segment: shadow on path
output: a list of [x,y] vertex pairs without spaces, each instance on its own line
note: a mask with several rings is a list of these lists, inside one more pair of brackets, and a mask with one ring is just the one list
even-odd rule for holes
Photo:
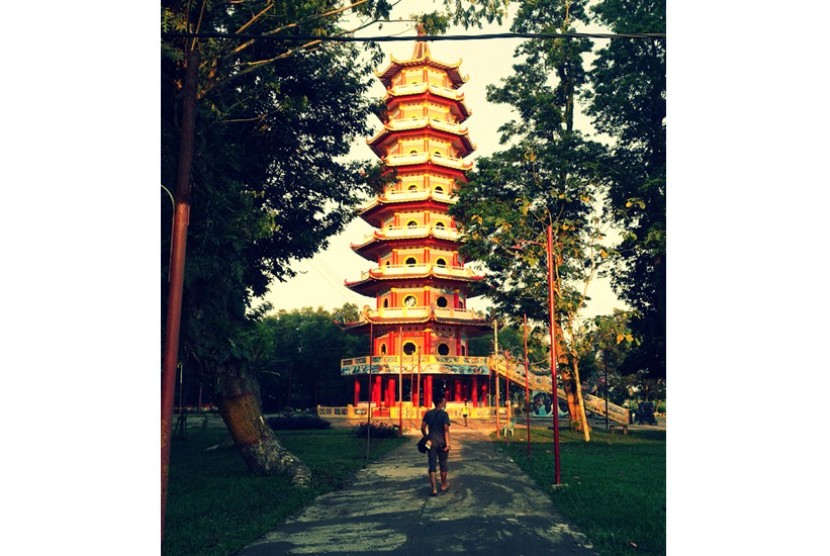
[[509,556],[548,554],[595,555],[588,540],[571,526],[555,509],[550,501],[506,454],[498,452],[483,432],[453,426],[453,450],[449,459],[449,490],[431,498],[426,466],[426,456],[417,452],[414,441],[403,445],[359,472],[353,484],[342,490],[320,496],[298,516],[290,519],[263,538],[239,552],[241,556],[297,554],[324,554],[355,555],[376,553],[419,556],[430,553],[444,553]]

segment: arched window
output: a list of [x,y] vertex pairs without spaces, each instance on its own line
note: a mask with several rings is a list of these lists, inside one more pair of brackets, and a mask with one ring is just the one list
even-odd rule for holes
[[417,189],[417,185],[413,184],[410,184],[408,187],[408,191],[416,191]]
[[445,229],[445,225],[444,223],[439,221],[440,222],[436,222],[434,226],[437,229],[443,230]]
[[443,187],[439,186],[436,186],[434,189],[435,192],[438,193],[443,193],[444,191]]
[[388,298],[383,300],[383,306],[384,308],[388,308],[389,304],[389,300]]
[[446,267],[446,260],[442,258],[440,258],[436,260],[436,265],[440,267]]
[[[414,149],[413,149],[408,153],[411,155],[418,154],[418,151]],[[414,115],[413,118],[414,120]]]
[[380,347],[380,351],[381,355],[386,355],[387,353],[387,347],[385,343],[382,343]]
[[417,260],[413,257],[410,257],[406,259],[405,264],[409,266],[413,266],[417,264]]
[[441,152],[436,150],[435,152],[434,150],[434,156],[439,158],[443,156],[442,155]]
[[438,354],[444,356],[445,356],[449,355],[450,349],[449,351],[449,346],[445,343],[440,343],[438,347]]
[[443,308],[447,307],[448,303],[447,298],[442,296],[443,297],[439,297],[436,301],[437,306]]
[[407,223],[407,227],[411,229],[413,228],[417,228],[419,223],[413,220]]
[[411,355],[415,354],[416,350],[417,349],[415,344],[411,342],[408,342],[404,344],[403,349],[405,355]]

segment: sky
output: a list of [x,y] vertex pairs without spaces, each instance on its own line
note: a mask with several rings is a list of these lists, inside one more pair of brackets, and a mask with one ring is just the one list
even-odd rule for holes
[[[307,307],[333,309],[352,302],[359,307],[366,305],[374,306],[374,299],[356,294],[343,285],[344,280],[357,280],[362,272],[377,266],[352,252],[350,242],[356,242],[372,231],[371,227],[358,217],[349,224],[342,233],[331,238],[329,246],[311,259],[296,262],[291,266],[300,274],[286,282],[272,282],[269,293],[261,299],[272,304],[275,311],[282,309],[289,310]],[[478,157],[490,155],[500,149],[498,127],[516,117],[509,106],[489,103],[486,99],[486,86],[498,83],[512,73],[513,51],[522,42],[519,38],[476,41],[435,41],[430,43],[432,57],[447,62],[462,61],[460,72],[470,78],[459,90],[464,93],[466,105],[471,109],[472,115],[465,123],[477,148],[466,160],[475,161]],[[362,31],[363,36],[389,34],[414,37],[412,41],[380,43],[386,57],[377,70],[383,70],[390,61],[389,55],[393,54],[399,59],[410,59],[414,46],[416,33],[411,22],[385,23],[380,31],[375,26]],[[608,278],[597,278],[590,285],[588,294],[591,300],[581,316],[588,317],[598,314],[611,314],[614,308],[627,308],[612,292]],[[396,7],[391,19],[404,18],[415,11],[427,9],[423,3],[404,0]],[[367,146],[364,138],[359,138],[354,144],[351,156],[374,160],[378,159]],[[510,19],[501,26],[497,24],[485,24],[484,28],[469,33],[492,33],[509,31]],[[487,298],[479,297],[470,300],[468,307],[482,311],[491,304]],[[585,133],[594,133],[587,118],[577,115],[576,124]],[[371,95],[376,98],[382,98],[385,90],[380,81],[375,80]],[[447,34],[465,34],[464,29],[454,28]],[[380,121],[371,117],[376,130],[380,128]],[[516,9],[511,7],[511,19]]]

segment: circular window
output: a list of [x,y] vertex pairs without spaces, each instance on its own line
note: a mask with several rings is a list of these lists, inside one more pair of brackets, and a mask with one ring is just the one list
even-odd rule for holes
[[436,304],[440,307],[443,307],[441,308],[447,307],[448,303],[447,299],[444,297],[440,297],[436,300]]
[[404,305],[407,307],[414,307],[416,304],[416,299],[414,296],[410,295],[404,299]]
[[445,259],[441,258],[440,258],[436,260],[436,265],[440,267],[446,267],[446,263]]
[[418,223],[415,221],[410,221],[407,223],[407,227],[411,229],[414,228],[418,227]]
[[436,229],[441,229],[441,230],[445,229],[445,224],[442,222],[438,222],[434,225]]
[[413,355],[416,351],[416,346],[413,342],[408,342],[404,344],[403,349],[405,355]]
[[405,264],[409,265],[410,266],[415,266],[413,265],[417,264],[417,260],[413,257],[409,257],[408,259],[407,257]]
[[439,355],[445,356],[449,354],[449,347],[447,344],[443,343],[438,345],[438,351]]

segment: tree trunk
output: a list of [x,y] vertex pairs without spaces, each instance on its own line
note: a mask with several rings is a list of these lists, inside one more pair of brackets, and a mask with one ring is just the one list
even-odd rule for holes
[[294,485],[309,486],[312,472],[303,462],[283,447],[263,418],[259,396],[259,388],[256,379],[245,371],[225,368],[220,371],[216,396],[216,404],[222,417],[243,460],[252,474],[262,476],[286,473],[290,476]]

